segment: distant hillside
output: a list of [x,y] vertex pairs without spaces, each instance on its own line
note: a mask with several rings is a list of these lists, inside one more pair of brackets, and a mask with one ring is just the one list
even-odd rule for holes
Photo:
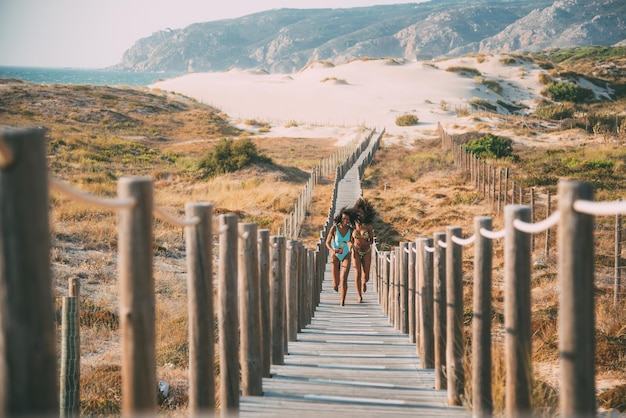
[[230,68],[263,68],[271,72],[289,73],[298,71],[312,61],[328,60],[338,63],[365,57],[390,57],[410,60],[450,57],[473,53],[520,52],[538,52],[552,47],[563,48],[593,45],[609,46],[626,43],[626,0],[467,0],[462,2],[449,0],[432,0],[425,3],[391,5],[338,9],[279,9],[248,15],[240,18],[192,24],[184,29],[160,31],[138,41],[124,53],[122,61],[114,68],[135,71],[224,71]]

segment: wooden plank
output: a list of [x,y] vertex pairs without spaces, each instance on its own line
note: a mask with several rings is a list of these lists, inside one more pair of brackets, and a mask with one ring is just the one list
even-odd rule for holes
[[[426,415],[437,417],[469,416],[470,412],[462,407],[448,405],[446,390],[436,390],[434,369],[423,369],[415,347],[407,335],[394,328],[380,306],[378,294],[373,290],[363,294],[363,303],[357,304],[357,292],[353,285],[349,286],[345,306],[339,306],[339,295],[332,289],[331,266],[326,262],[320,302],[309,324],[298,332],[296,340],[288,342],[288,353],[284,358],[284,364],[271,366],[271,378],[263,378],[264,396],[243,396],[240,400],[239,417],[259,417],[352,416],[365,417]],[[358,161],[339,183],[335,208],[337,212],[344,206],[352,206],[361,195],[357,166]]]

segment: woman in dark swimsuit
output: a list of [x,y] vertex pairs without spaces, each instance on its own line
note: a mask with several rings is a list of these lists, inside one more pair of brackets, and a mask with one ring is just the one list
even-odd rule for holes
[[341,297],[340,304],[344,307],[347,290],[347,280],[349,272],[351,259],[350,255],[353,226],[357,217],[355,210],[343,207],[335,217],[334,220],[335,224],[331,228],[326,239],[326,246],[332,255],[332,272],[333,287],[336,292],[341,284]]
[[372,204],[361,197],[353,208],[357,214],[357,218],[352,236],[353,250],[353,256],[355,271],[355,283],[358,294],[358,303],[362,302],[362,293],[366,292],[367,287],[366,284],[369,280],[372,257],[372,246],[374,239],[374,231],[372,225],[376,212]]

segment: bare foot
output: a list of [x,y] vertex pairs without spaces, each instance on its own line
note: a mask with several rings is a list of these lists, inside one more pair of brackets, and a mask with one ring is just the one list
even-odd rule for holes
[[361,303],[362,302],[362,298],[360,295],[357,300],[357,303]]
[[334,285],[333,289],[334,289],[335,292],[338,292],[338,285]]
[[345,301],[342,300],[340,303],[340,306],[344,306],[345,305]]

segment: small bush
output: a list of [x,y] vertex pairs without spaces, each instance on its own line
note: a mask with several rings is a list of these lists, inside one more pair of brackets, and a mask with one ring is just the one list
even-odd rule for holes
[[198,169],[201,173],[201,177],[208,178],[227,173],[236,171],[254,163],[267,163],[272,162],[270,158],[259,154],[257,147],[249,138],[245,138],[235,141],[231,139],[221,139],[212,150],[206,153],[200,160],[198,164]]
[[412,126],[417,124],[419,120],[419,119],[416,115],[410,114],[406,114],[397,117],[395,123],[399,126]]
[[492,104],[486,100],[481,99],[477,98],[473,98],[471,101],[471,105],[473,109],[479,110],[495,112],[497,111],[497,106]]
[[446,71],[459,73],[463,75],[474,77],[477,77],[481,75],[481,72],[475,68],[459,66],[451,66],[446,69]]
[[558,82],[549,84],[547,90],[548,94],[552,100],[559,101],[577,103],[582,103],[593,98],[594,96],[592,89],[582,87],[574,83],[568,82]]
[[567,119],[573,117],[574,112],[574,108],[570,105],[560,104],[552,105],[538,107],[535,111],[535,115],[540,118],[548,120],[560,120]]
[[544,72],[540,72],[538,76],[538,81],[543,85],[548,85],[553,82],[553,80],[551,76],[548,73]]
[[510,139],[497,136],[489,133],[477,139],[469,141],[465,144],[462,147],[469,152],[480,158],[501,158],[513,156],[512,142]]
[[504,57],[500,59],[500,63],[504,65],[512,65],[518,62],[517,61],[515,58],[511,57]]

